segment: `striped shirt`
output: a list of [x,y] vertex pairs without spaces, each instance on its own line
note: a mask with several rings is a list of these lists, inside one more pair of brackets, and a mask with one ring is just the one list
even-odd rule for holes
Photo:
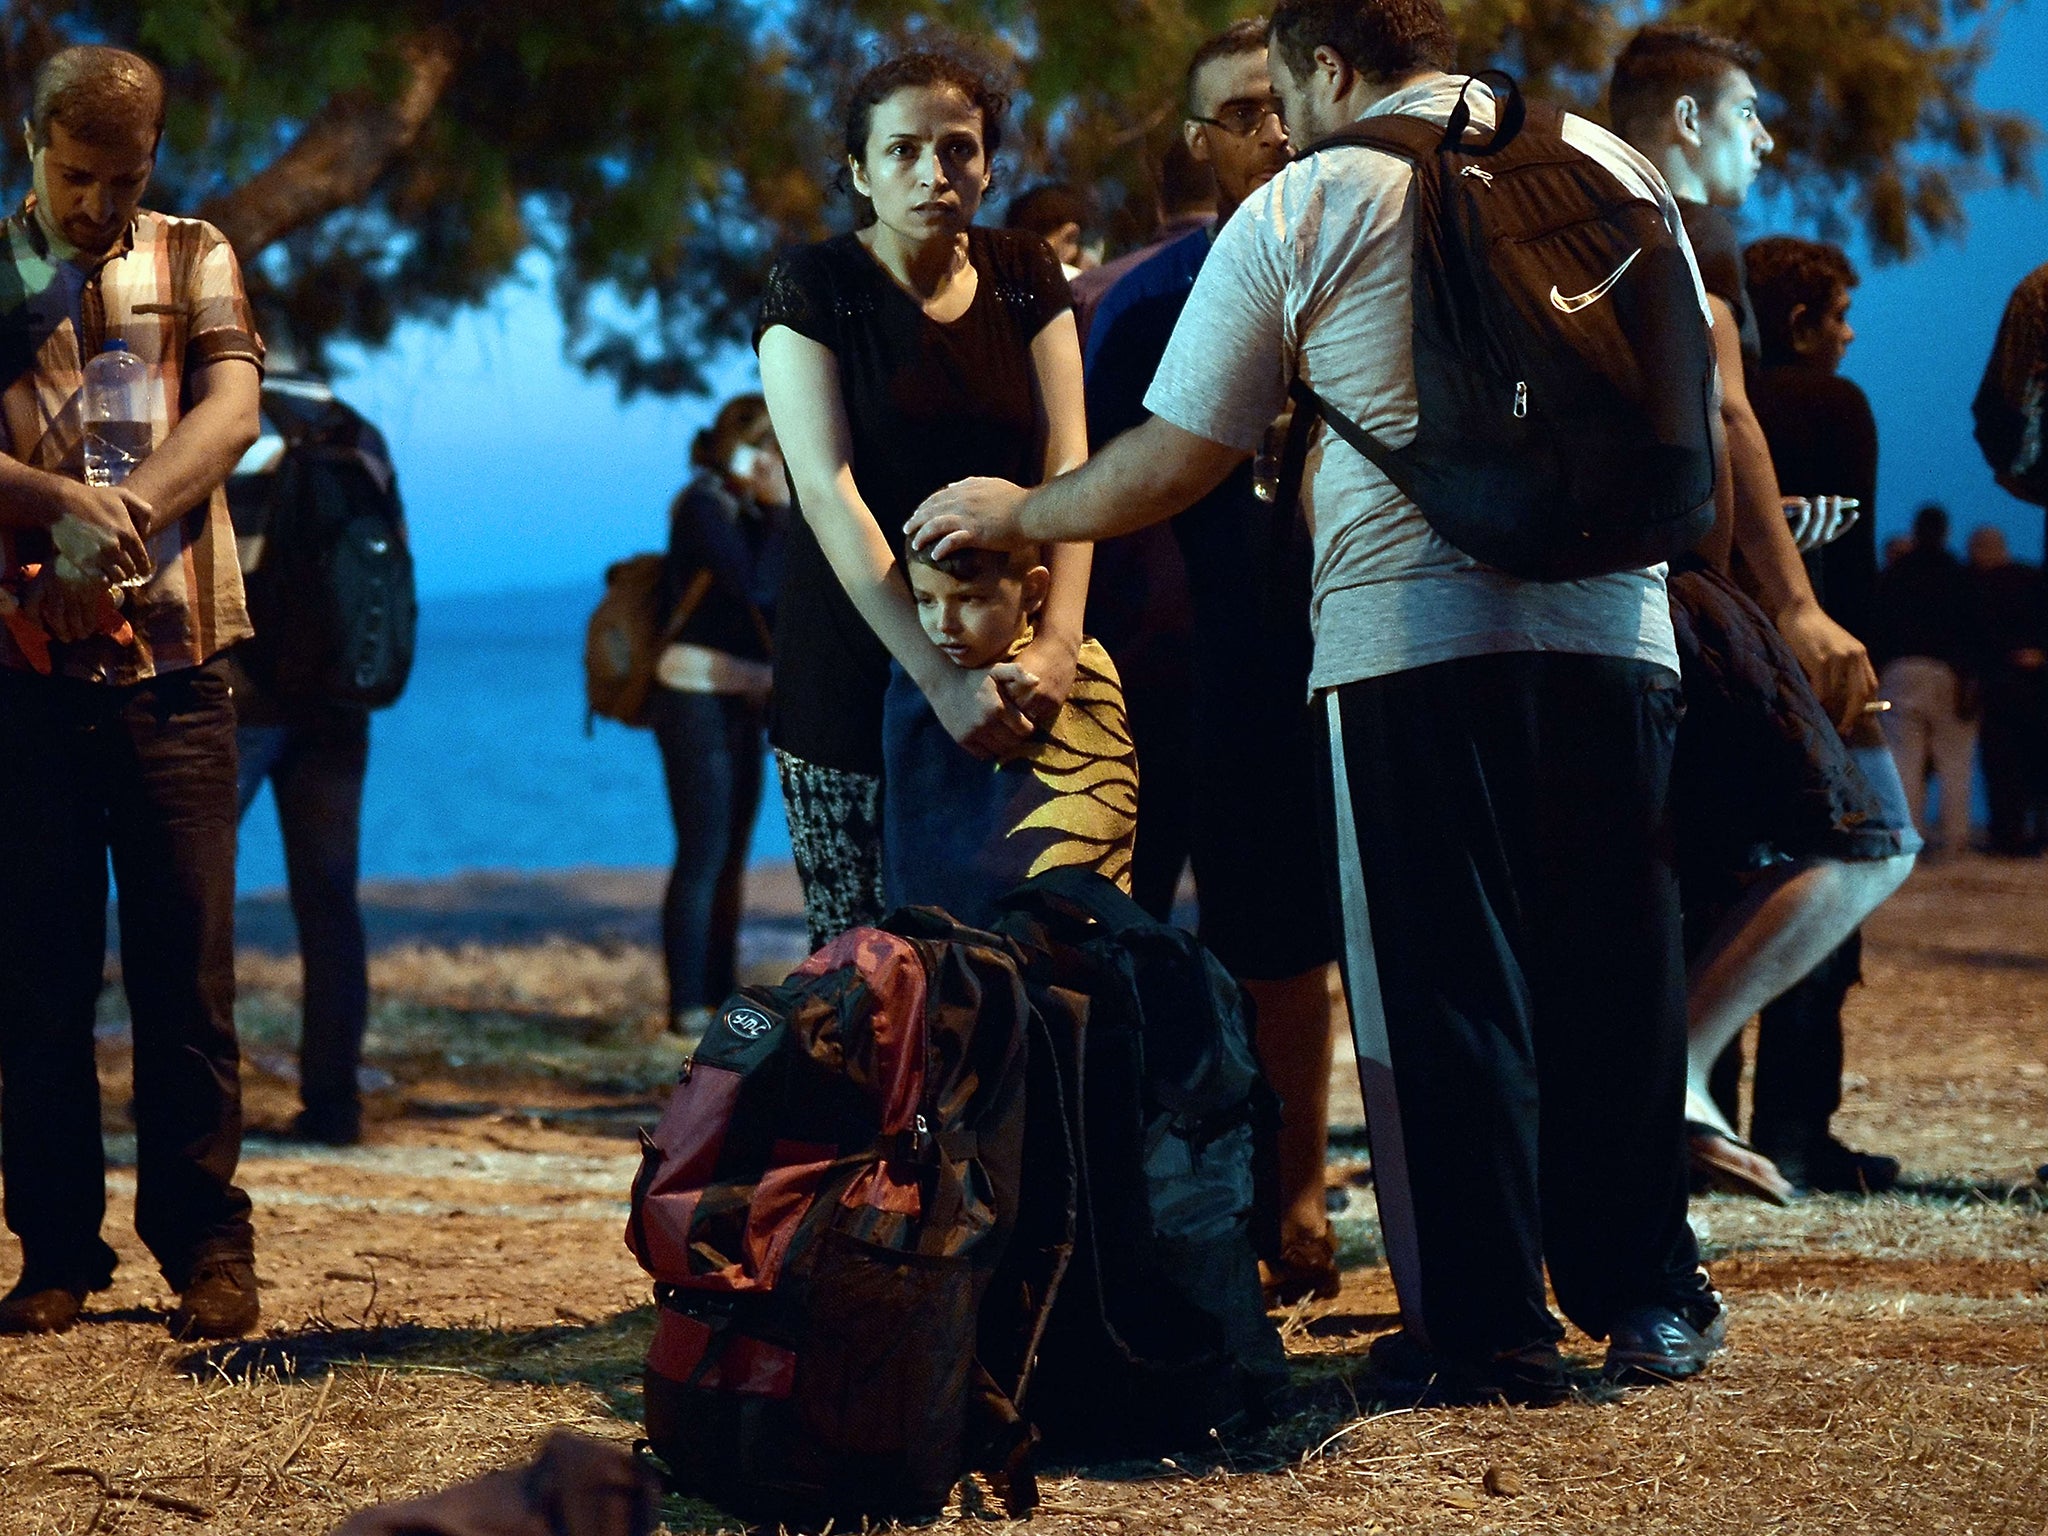
[[[0,229],[0,448],[35,468],[83,480],[83,363],[119,337],[150,371],[151,448],[161,445],[181,418],[188,374],[218,361],[241,359],[262,367],[263,352],[234,253],[222,234],[205,222],[139,211],[121,243],[89,270],[55,256],[29,198]],[[125,595],[135,640],[126,646],[104,636],[51,647],[57,675],[119,686],[195,665],[251,633],[225,493],[217,485],[206,499],[148,541],[156,572],[146,585]],[[50,537],[41,529],[0,528],[0,580],[52,557]],[[11,639],[0,632],[0,666],[29,666]]]

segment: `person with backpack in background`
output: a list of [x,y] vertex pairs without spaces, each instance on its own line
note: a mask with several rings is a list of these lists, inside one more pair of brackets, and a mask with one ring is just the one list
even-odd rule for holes
[[[1255,999],[1258,1053],[1284,1104],[1278,1158],[1278,1237],[1266,1259],[1269,1295],[1280,1304],[1336,1296],[1340,1282],[1326,1200],[1328,1090],[1336,1029],[1331,984],[1338,943],[1316,817],[1317,732],[1306,702],[1313,644],[1309,619],[1311,538],[1297,506],[1276,504],[1248,461],[1170,524],[1183,561],[1193,608],[1193,803],[1189,834],[1202,940]],[[1101,303],[1085,357],[1090,442],[1098,448],[1146,418],[1145,395],[1220,227],[1291,159],[1267,68],[1264,18],[1237,21],[1196,48],[1185,73],[1183,138],[1192,156],[1213,169],[1218,203],[1217,223],[1190,231],[1121,281]],[[1141,859],[1148,821],[1141,805]]]
[[1697,1178],[1782,1203],[1797,1192],[1783,1173],[1735,1133],[1732,1107],[1713,1096],[1713,1068],[1749,1019],[1825,961],[1909,873],[1919,843],[1867,709],[1877,685],[1864,645],[1820,608],[1801,559],[1747,381],[1762,357],[1731,212],[1744,201],[1773,142],[1759,115],[1753,49],[1690,25],[1655,25],[1638,30],[1616,59],[1609,86],[1609,111],[1616,130],[1655,165],[1676,198],[1704,281],[1719,366],[1719,416],[1725,442],[1713,529],[1674,564],[1668,585],[1687,698],[1672,786],[1688,957],[1687,1142]]
[[644,712],[660,750],[677,849],[663,899],[663,944],[670,1030],[686,1036],[700,1036],[713,1008],[733,990],[744,871],[761,794],[771,682],[772,623],[788,531],[790,491],[763,398],[749,393],[729,400],[691,445],[692,477],[672,502],[657,605],[664,637]]
[[[109,1287],[118,1256],[104,1240],[105,1174],[94,1032],[105,967],[109,858],[119,897],[122,975],[132,1029],[138,1170],[136,1227],[177,1298],[167,1324],[177,1339],[232,1337],[254,1329],[260,1315],[250,1200],[234,1181],[243,1133],[234,1013],[235,715],[218,652],[251,632],[222,482],[257,437],[263,352],[233,249],[212,225],[142,209],[164,127],[165,81],[149,60],[111,46],[75,46],[56,52],[38,68],[25,134],[34,190],[0,229],[1,315],[12,361],[0,387],[0,579],[41,566],[24,611],[53,641],[41,667],[9,630],[0,639],[0,791],[9,822],[6,876],[0,880],[0,1165],[7,1225],[22,1241],[22,1271],[0,1303],[0,1333],[49,1333],[74,1324],[88,1294]],[[127,350],[144,374],[140,418],[112,416],[89,438],[81,396],[104,351]],[[131,632],[124,641],[99,622],[116,591]]]
[[[1327,722],[1327,794],[1350,1007],[1372,1142],[1377,1199],[1404,1327],[1371,1346],[1383,1394],[1556,1403],[1569,1393],[1544,1268],[1568,1317],[1609,1344],[1605,1368],[1614,1380],[1669,1380],[1697,1373],[1720,1346],[1723,1318],[1687,1221],[1682,1145],[1683,973],[1665,788],[1681,697],[1658,551],[1695,538],[1712,493],[1710,340],[1677,209],[1649,164],[1602,128],[1449,75],[1455,37],[1437,0],[1283,0],[1271,17],[1267,67],[1297,154],[1217,234],[1144,403],[1153,413],[1075,472],[1034,490],[972,479],[930,497],[911,520],[912,543],[935,549],[1111,535],[1179,513],[1261,448],[1295,385],[1298,429],[1320,431],[1302,486],[1316,550],[1313,686]],[[1463,324],[1530,372],[1488,379],[1476,353],[1440,345],[1439,321]],[[1590,261],[1512,220],[1526,206],[1601,238]],[[1474,315],[1446,296],[1470,284],[1536,294]],[[1522,577],[1474,558],[1439,529],[1527,555]],[[1532,189],[1512,206],[1483,201],[1511,161]],[[1594,473],[1596,502],[1565,491],[1564,451]],[[1423,204],[1464,209],[1474,237],[1414,211]],[[1502,334],[1474,321],[1536,314],[1546,328]],[[1632,275],[1629,332],[1605,295]],[[1497,258],[1536,236],[1534,267]],[[1454,392],[1483,403],[1469,413],[1441,403]],[[1577,332],[1546,318],[1592,312]]]
[[1999,485],[2020,500],[2048,508],[2048,263],[2024,277],[2009,297],[1973,407],[1976,440]]
[[[257,631],[227,654],[238,722],[238,817],[244,817],[266,782],[272,787],[284,847],[288,891],[302,963],[302,1016],[299,1055],[300,1110],[286,1129],[291,1138],[339,1147],[361,1141],[364,1074],[360,1059],[368,1012],[367,944],[359,897],[361,815],[373,709],[396,701],[409,671],[416,606],[397,476],[383,435],[315,378],[272,374],[262,400],[273,443],[260,443],[227,485]],[[334,657],[353,657],[354,664],[337,668]]]

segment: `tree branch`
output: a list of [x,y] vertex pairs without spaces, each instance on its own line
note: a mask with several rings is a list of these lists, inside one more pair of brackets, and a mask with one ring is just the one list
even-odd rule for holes
[[406,75],[396,96],[386,100],[366,91],[336,97],[314,116],[291,147],[239,188],[208,200],[198,212],[225,234],[245,264],[278,239],[337,210],[360,202],[387,168],[412,145],[442,97],[458,63],[462,44],[452,28],[438,26],[405,39],[398,47]]

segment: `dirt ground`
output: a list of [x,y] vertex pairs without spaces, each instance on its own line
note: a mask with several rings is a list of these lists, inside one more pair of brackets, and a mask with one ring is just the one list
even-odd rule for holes
[[[256,1204],[266,1320],[259,1337],[205,1351],[171,1343],[162,1329],[170,1298],[130,1229],[134,1181],[125,1014],[110,987],[100,1035],[117,1282],[66,1336],[0,1342],[0,1536],[101,1532],[325,1533],[358,1506],[420,1493],[524,1457],[558,1424],[625,1443],[636,1433],[639,1361],[651,1326],[647,1284],[620,1241],[637,1126],[654,1119],[683,1048],[658,1032],[661,976],[649,935],[655,876],[610,874],[381,887],[371,893],[375,1005],[369,1061],[388,1076],[365,1147],[323,1153],[264,1136],[291,1115],[296,971],[274,901],[246,907],[241,969],[250,1137],[242,1173]],[[1178,1461],[1050,1470],[1035,1528],[1046,1536],[1194,1532],[1969,1532],[2048,1536],[2048,1196],[2033,1176],[2048,1147],[2048,865],[1967,859],[1921,872],[1868,929],[1867,985],[1851,997],[1844,1136],[1905,1159],[1909,1190],[1880,1200],[1810,1199],[1786,1211],[1720,1196],[1697,1200],[1693,1215],[1733,1310],[1730,1350],[1700,1382],[1545,1410],[1399,1410],[1358,1396],[1365,1347],[1396,1318],[1367,1192],[1347,1184],[1358,1143],[1338,1137],[1345,1292],[1284,1319],[1303,1409],[1261,1437],[1198,1448]],[[756,974],[776,974],[802,945],[786,872],[756,882],[745,955]],[[673,1533],[718,1530],[717,1512],[675,1500],[664,1511]],[[1336,1120],[1359,1116],[1349,1061],[1338,1064]],[[1580,1337],[1566,1347],[1596,1364],[1598,1347]]]

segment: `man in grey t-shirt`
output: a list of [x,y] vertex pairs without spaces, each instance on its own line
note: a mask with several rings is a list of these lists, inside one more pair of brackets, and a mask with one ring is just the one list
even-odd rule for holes
[[[1685,1017],[1680,939],[1665,794],[1680,698],[1661,568],[1539,585],[1481,566],[1445,542],[1372,464],[1320,428],[1305,469],[1305,501],[1315,538],[1313,678],[1327,720],[1332,850],[1345,930],[1345,976],[1370,1124],[1381,1218],[1405,1326],[1373,1347],[1373,1365],[1386,1387],[1546,1403],[1565,1394],[1558,1324],[1544,1303],[1545,1266],[1566,1316],[1610,1345],[1606,1368],[1617,1379],[1669,1379],[1697,1373],[1720,1345],[1722,1318],[1687,1225],[1680,1134]],[[1078,471],[1028,493],[995,481],[966,481],[936,495],[910,521],[915,542],[939,546],[1104,537],[1167,517],[1212,488],[1257,445],[1297,377],[1394,446],[1413,439],[1418,404],[1411,349],[1412,169],[1401,158],[1347,146],[1297,160],[1246,203],[1217,237],[1145,404],[1154,414]],[[1369,115],[1398,112],[1444,124],[1459,97],[1449,24],[1435,0],[1283,0],[1271,21],[1270,71],[1297,144],[1311,143]],[[1570,117],[1564,139],[1661,212],[1682,245],[1680,218],[1654,168],[1603,129]],[[1472,90],[1474,117],[1490,127],[1491,101]]]

